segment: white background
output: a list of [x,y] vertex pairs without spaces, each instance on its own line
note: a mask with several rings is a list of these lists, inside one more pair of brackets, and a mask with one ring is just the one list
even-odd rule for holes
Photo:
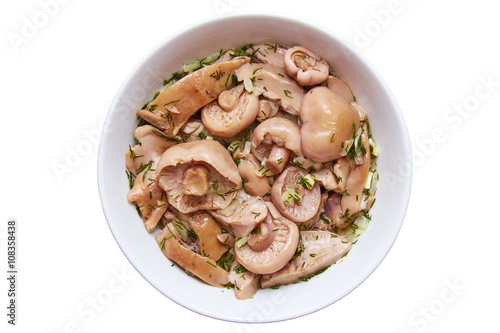
[[[460,1],[401,0],[313,1],[209,0],[158,1],[29,0],[12,2],[2,1],[0,7],[1,162],[0,265],[4,273],[0,274],[0,331],[5,332],[151,332],[184,329],[194,332],[299,332],[326,329],[338,332],[382,332],[386,333],[499,331],[500,276],[498,268],[500,219],[498,215],[498,128],[500,100],[500,54],[498,10],[490,0]],[[344,299],[316,313],[297,319],[274,324],[246,325],[219,321],[196,314],[177,305],[155,290],[133,269],[115,243],[102,213],[97,188],[96,165],[100,127],[113,97],[122,81],[144,54],[166,37],[199,21],[236,13],[261,10],[313,21],[337,33],[361,49],[381,72],[399,101],[408,125],[414,150],[414,177],[411,201],[402,230],[391,252],[371,277]],[[7,325],[6,236],[6,222],[17,218],[19,235],[18,326]],[[55,165],[67,165],[64,173],[56,172]]]

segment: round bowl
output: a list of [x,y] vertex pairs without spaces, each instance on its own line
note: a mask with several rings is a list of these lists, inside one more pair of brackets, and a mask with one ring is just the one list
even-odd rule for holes
[[[403,222],[410,195],[412,171],[411,147],[405,122],[400,109],[388,86],[377,71],[364,56],[343,39],[324,29],[289,18],[265,15],[244,15],[218,19],[199,24],[173,37],[166,39],[146,55],[126,79],[118,91],[107,115],[100,142],[98,161],[98,183],[102,206],[110,229],[119,246],[130,262],[149,283],[171,300],[186,308],[209,317],[236,322],[255,323],[272,322],[294,318],[314,312],[336,302],[356,288],[374,271],[391,249]],[[273,289],[260,289],[253,298],[246,300],[236,300],[233,290],[215,288],[187,275],[182,269],[172,265],[159,249],[153,234],[147,232],[133,205],[127,203],[128,182],[125,173],[125,153],[131,143],[137,122],[136,111],[152,99],[154,93],[162,86],[162,82],[185,63],[231,47],[237,47],[250,43],[258,44],[264,42],[276,43],[289,46],[300,45],[310,49],[325,58],[338,74],[348,82],[359,102],[368,113],[373,135],[380,149],[378,168],[380,176],[376,198],[376,203],[370,213],[373,217],[369,227],[342,261],[309,281]]]

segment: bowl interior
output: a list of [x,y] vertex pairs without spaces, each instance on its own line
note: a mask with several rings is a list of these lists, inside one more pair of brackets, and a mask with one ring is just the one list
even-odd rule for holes
[[[396,238],[404,218],[409,198],[411,183],[411,150],[406,126],[400,110],[390,91],[379,75],[365,58],[340,38],[319,28],[292,19],[261,15],[247,15],[230,17],[201,24],[165,41],[150,52],[130,74],[118,91],[107,116],[100,143],[98,165],[98,180],[102,206],[111,231],[122,251],[137,270],[149,283],[176,303],[201,314],[220,319],[241,322],[270,322],[288,319],[311,313],[337,301],[355,288],[374,271],[389,251]],[[371,212],[373,219],[369,227],[344,259],[323,273],[307,282],[282,287],[276,290],[259,290],[253,299],[242,301],[235,299],[233,290],[213,288],[191,277],[175,266],[160,252],[152,234],[147,233],[133,206],[126,202],[128,183],[125,174],[125,151],[132,142],[133,134],[137,122],[135,112],[151,99],[155,91],[162,87],[162,81],[181,68],[182,64],[228,48],[263,42],[277,43],[284,45],[301,45],[314,51],[326,59],[336,72],[348,82],[360,103],[368,113],[373,134],[382,152],[377,162],[380,175],[376,204]]]

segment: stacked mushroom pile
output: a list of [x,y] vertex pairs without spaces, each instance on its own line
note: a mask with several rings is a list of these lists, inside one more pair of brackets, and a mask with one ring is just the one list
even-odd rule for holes
[[128,196],[129,202],[136,203],[148,231],[161,228],[155,239],[166,257],[212,286],[234,286],[237,299],[245,299],[254,295],[258,289],[299,282],[331,266],[349,251],[352,243],[367,227],[370,217],[368,213],[374,201],[377,176],[372,158],[379,153],[369,131],[367,115],[357,103],[348,85],[330,72],[329,66],[320,56],[302,47],[285,48],[275,45],[266,44],[228,51],[212,64],[196,69],[165,89],[137,113],[144,124],[136,129],[135,135],[137,144],[127,152],[127,166],[131,189]]

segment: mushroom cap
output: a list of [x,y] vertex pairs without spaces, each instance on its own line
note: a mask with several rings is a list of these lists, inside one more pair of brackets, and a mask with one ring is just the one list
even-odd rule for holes
[[[212,140],[202,140],[198,141],[178,144],[166,150],[163,154],[158,164],[157,168],[159,185],[166,192],[169,203],[183,213],[188,213],[199,210],[206,209],[223,209],[227,207],[235,196],[237,191],[242,185],[242,181],[235,164],[228,151],[219,142]],[[201,196],[190,195],[183,193],[183,183],[184,171],[193,166],[204,166],[208,171],[208,190],[206,194]]]
[[312,86],[320,83],[326,80],[329,74],[329,68],[328,63],[312,51],[300,46],[295,46],[287,50],[284,57],[285,71],[286,69],[287,74],[296,79],[299,84],[303,86]]
[[226,209],[212,210],[209,211],[214,218],[223,224],[223,226],[231,232],[237,237],[241,237],[250,233],[266,218],[268,210],[266,205],[262,198],[248,195],[245,191],[239,190],[232,202]]
[[277,285],[288,284],[298,282],[300,278],[309,276],[331,265],[340,259],[344,254],[350,250],[351,246],[351,242],[346,238],[337,235],[327,231],[301,231],[302,254],[296,258],[279,271],[270,275],[263,275],[261,279],[261,284],[262,288],[266,288]]
[[265,250],[258,252],[254,250],[247,244],[241,247],[236,246],[235,249],[236,258],[246,269],[257,274],[270,274],[276,272],[286,265],[293,256],[297,248],[300,234],[299,230],[296,224],[282,217],[273,218],[269,214],[266,220],[274,237],[272,244]]
[[253,154],[261,161],[268,156],[273,146],[275,145],[289,149],[298,156],[302,156],[301,137],[300,133],[301,131],[298,124],[288,119],[280,117],[275,117],[266,120],[259,124],[255,129],[252,135],[251,141]]
[[326,162],[340,158],[344,141],[352,139],[359,127],[360,119],[357,111],[341,97],[332,91],[325,87],[320,86],[312,89],[307,93],[303,100],[300,113],[303,124],[301,128],[302,150],[305,156],[317,162]]
[[253,122],[257,116],[259,100],[258,96],[249,93],[244,89],[244,85],[241,84],[231,89],[223,92],[219,95],[218,99],[208,104],[202,108],[201,113],[202,120],[205,127],[214,134],[221,137],[231,137],[243,130]]
[[[271,190],[271,197],[273,202],[280,212],[287,218],[295,222],[304,222],[312,218],[317,212],[321,203],[321,193],[320,186],[318,182],[315,183],[312,189],[308,189],[308,188],[298,184],[302,177],[307,174],[306,170],[294,166],[292,166],[285,169],[276,179]],[[304,191],[300,202],[295,201],[290,205],[285,204],[282,200],[283,193],[287,191],[287,187],[294,187],[300,192]]]

